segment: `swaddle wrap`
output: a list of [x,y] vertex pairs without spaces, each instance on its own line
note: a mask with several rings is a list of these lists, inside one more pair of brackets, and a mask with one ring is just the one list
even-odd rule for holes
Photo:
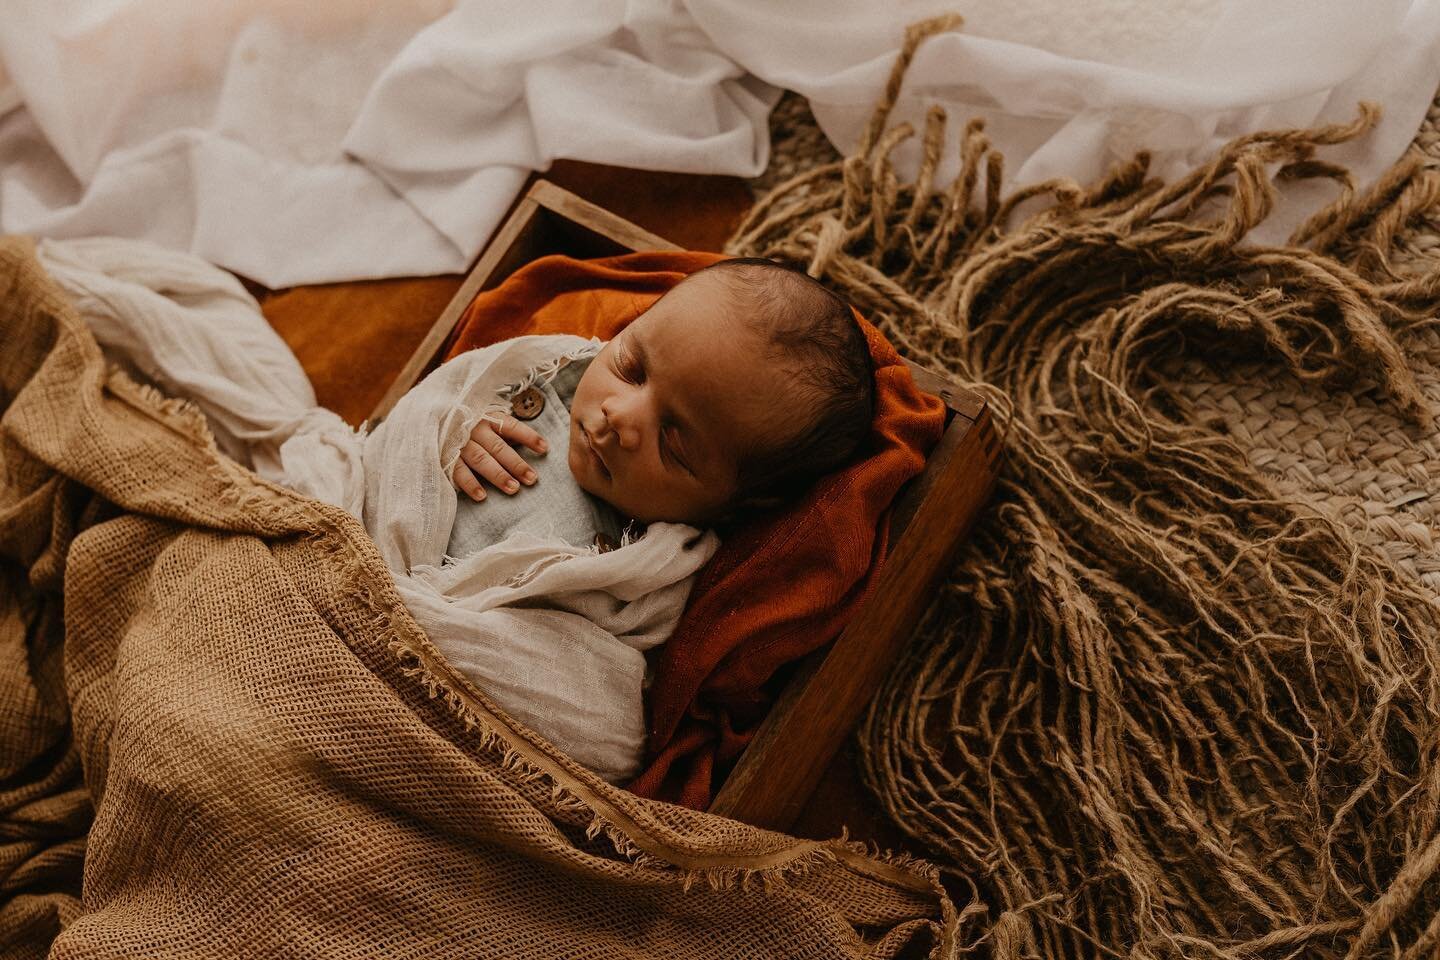
[[482,417],[504,408],[496,400],[506,388],[559,357],[593,347],[590,341],[574,336],[528,336],[464,354],[440,366],[401,399],[387,419],[365,439],[365,524],[397,579],[402,598],[452,665],[473,678],[505,709],[546,736],[580,762],[615,782],[637,771],[645,741],[643,701],[644,652],[667,639],[679,621],[696,572],[718,547],[716,536],[682,524],[652,523],[641,537],[607,553],[534,532],[518,531],[468,557],[444,562],[458,504],[450,474],[470,433]]
[[413,616],[452,665],[485,690],[502,708],[604,778],[619,782],[637,770],[645,738],[643,702],[644,651],[666,640],[679,620],[696,573],[717,548],[716,535],[681,524],[651,523],[643,535],[606,554],[534,532],[520,532],[454,563],[444,562],[458,504],[450,474],[471,431],[507,387],[562,356],[593,347],[590,341],[570,336],[526,336],[467,353],[439,367],[402,398],[386,420],[366,436],[319,406],[298,362],[236,279],[196,258],[137,241],[104,238],[39,244],[39,259],[79,308],[112,361],[125,365],[169,394],[190,400],[206,415],[219,447],[263,477],[343,508],[363,519]]
[[[502,402],[532,388],[543,400],[543,406],[525,424],[546,440],[552,453],[527,459],[538,478],[533,486],[523,487],[514,495],[487,496],[486,500],[476,502],[457,489],[457,513],[447,548],[448,555],[460,559],[520,531],[554,537],[581,548],[596,544],[600,538],[614,546],[621,543],[625,535],[623,520],[612,506],[582,489],[570,470],[566,454],[571,420],[569,410],[577,384],[601,347],[598,340],[563,356],[502,391]],[[504,414],[503,403],[493,422],[498,426]]]

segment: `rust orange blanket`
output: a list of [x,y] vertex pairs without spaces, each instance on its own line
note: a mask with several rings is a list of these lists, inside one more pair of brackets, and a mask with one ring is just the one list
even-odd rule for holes
[[[773,698],[769,683],[780,668],[833,640],[871,589],[886,548],[886,511],[901,486],[920,471],[945,422],[942,401],[919,390],[898,354],[875,328],[861,320],[876,367],[877,405],[867,450],[861,461],[819,483],[802,502],[726,533],[718,553],[702,572],[676,634],[660,650],[650,691],[650,761],[630,789],[699,809],[706,806],[724,774],[749,741]],[[474,300],[461,319],[447,356],[523,334],[568,333],[609,339],[689,273],[722,258],[720,254],[651,252],[587,261],[558,256],[538,259]]]

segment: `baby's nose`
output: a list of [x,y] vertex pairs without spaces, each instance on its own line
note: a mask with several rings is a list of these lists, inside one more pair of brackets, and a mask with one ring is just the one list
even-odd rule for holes
[[595,435],[595,440],[603,442],[610,442],[613,437],[613,442],[623,449],[632,450],[639,446],[639,430],[622,418],[614,418],[608,415],[602,418],[602,428]]
[[607,404],[601,404],[601,420],[602,428],[596,435],[596,439],[608,439],[610,434],[614,434],[615,441],[622,449],[631,450],[638,448],[640,441],[640,432],[627,413],[616,406]]

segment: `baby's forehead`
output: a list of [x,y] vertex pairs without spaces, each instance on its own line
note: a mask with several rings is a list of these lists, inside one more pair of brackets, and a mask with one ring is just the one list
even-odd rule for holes
[[726,450],[733,459],[752,447],[757,438],[771,436],[800,411],[804,398],[789,370],[767,350],[765,340],[747,325],[724,317],[671,316],[661,323],[640,326],[628,331],[664,406],[672,410],[684,424]]

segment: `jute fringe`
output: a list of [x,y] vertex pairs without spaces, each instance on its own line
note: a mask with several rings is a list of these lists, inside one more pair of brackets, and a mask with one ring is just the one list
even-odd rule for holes
[[[931,192],[948,125],[942,110],[928,113],[916,183],[900,184],[889,153],[915,130],[886,124],[909,60],[926,35],[958,25],[955,17],[914,27],[858,151],[779,184],[739,229],[728,252],[797,261],[853,301],[909,355],[986,394],[1005,425],[1007,464],[995,498],[860,731],[865,778],[892,819],[989,911],[988,949],[994,957],[1435,957],[1440,942],[1440,610],[1428,590],[1336,517],[1281,495],[1212,418],[1201,416],[1174,371],[1201,362],[1221,377],[1239,368],[1319,392],[1378,388],[1420,430],[1432,415],[1400,343],[1434,321],[1440,273],[1407,274],[1391,255],[1398,234],[1440,200],[1440,175],[1411,156],[1362,194],[1344,169],[1315,158],[1316,149],[1363,135],[1379,112],[1364,105],[1354,123],[1242,136],[1190,174],[1169,185],[1148,177],[1144,155],[1089,187],[1058,179],[1002,195],[1003,165],[975,120],[960,131],[961,173],[945,191]],[[1275,205],[1277,179],[1330,178],[1341,190],[1280,248],[1242,242]]]

